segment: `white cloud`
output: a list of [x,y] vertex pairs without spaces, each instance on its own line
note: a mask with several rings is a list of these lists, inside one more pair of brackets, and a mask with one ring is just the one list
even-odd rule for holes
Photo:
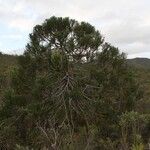
[[34,21],[33,23],[32,19],[21,18],[17,18],[17,19],[11,21],[9,25],[11,28],[17,28],[18,30],[25,31],[31,31],[31,29],[34,25]]
[[24,37],[20,34],[11,34],[7,35],[8,34],[4,35],[1,35],[1,39],[22,39]]
[[0,0],[0,22],[5,23],[8,27],[12,29],[16,29],[21,32],[28,34],[32,29],[35,24],[41,23],[45,19],[53,15],[60,16],[68,16],[72,18],[76,19],[80,21],[87,21],[96,26],[100,30],[101,30],[103,35],[105,36],[107,41],[113,44],[128,53],[131,54],[142,52],[142,51],[147,52],[150,50],[150,10],[149,8],[150,4],[150,0],[93,0],[95,1],[87,0],[56,0],[23,0],[19,1],[15,0],[10,0],[12,1],[6,0],[4,1]]

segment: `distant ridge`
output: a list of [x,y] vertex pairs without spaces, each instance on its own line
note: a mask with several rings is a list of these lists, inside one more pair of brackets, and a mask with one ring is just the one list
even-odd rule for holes
[[17,66],[17,57],[19,57],[14,55],[2,54],[0,51],[0,75],[3,74],[4,74],[10,71],[10,69],[16,66]]
[[[5,71],[9,69],[7,68],[13,67],[17,65],[17,57],[18,57],[17,55],[13,55],[3,54],[0,52],[0,72],[5,72]],[[134,67],[138,69],[146,69],[150,70],[150,59],[148,58],[140,58],[136,57],[138,58],[128,59],[127,60],[127,64],[130,66]]]
[[135,58],[133,59],[129,59],[128,58],[127,63],[132,66],[137,68],[150,69],[150,59],[146,58]]

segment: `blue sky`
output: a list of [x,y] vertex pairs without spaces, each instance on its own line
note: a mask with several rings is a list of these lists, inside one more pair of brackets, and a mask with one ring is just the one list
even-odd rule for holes
[[0,0],[0,51],[11,54],[22,54],[28,41],[28,36],[32,31],[34,25],[42,23],[46,19],[53,15],[59,16],[68,17],[81,21],[86,21],[90,23],[96,27],[104,36],[106,41],[117,47],[122,51],[128,54],[128,58],[141,57],[146,57],[150,58],[150,4],[150,0],[93,0],[95,1],[87,0],[25,0]]

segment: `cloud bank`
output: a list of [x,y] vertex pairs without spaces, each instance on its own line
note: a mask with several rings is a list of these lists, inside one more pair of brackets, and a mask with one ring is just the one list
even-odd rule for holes
[[81,21],[85,21],[89,22],[102,32],[104,36],[106,41],[120,48],[124,52],[128,53],[129,57],[140,56],[150,57],[150,55],[146,55],[150,52],[150,10],[149,8],[150,4],[150,0],[105,0],[93,0],[95,1],[87,0],[53,0],[23,0],[19,1],[15,0],[6,0],[4,1],[0,0],[0,46],[0,50],[3,50],[5,52],[12,52],[17,49],[16,53],[22,53],[24,50],[18,50],[24,48],[28,40],[28,34],[31,32],[34,25],[42,23],[44,19],[48,18],[53,15],[58,16],[69,17]]

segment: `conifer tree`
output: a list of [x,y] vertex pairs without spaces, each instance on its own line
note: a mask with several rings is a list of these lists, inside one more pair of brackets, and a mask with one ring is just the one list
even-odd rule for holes
[[[4,97],[3,104],[0,111],[0,120],[1,124],[0,129],[0,144],[8,149],[22,146],[37,149],[84,149],[87,147],[93,150],[96,146],[99,148],[103,140],[108,142],[113,141],[119,141],[120,136],[119,125],[120,117],[124,112],[134,110],[135,103],[140,97],[138,86],[133,77],[132,73],[127,66],[125,55],[120,53],[118,49],[105,42],[101,34],[91,24],[84,22],[79,23],[75,20],[53,16],[40,25],[36,25],[30,35],[30,40],[23,55],[19,59],[18,68],[15,69],[12,74],[12,82],[11,86]],[[102,140],[98,142],[97,138]],[[10,132],[11,136],[6,133]]]

